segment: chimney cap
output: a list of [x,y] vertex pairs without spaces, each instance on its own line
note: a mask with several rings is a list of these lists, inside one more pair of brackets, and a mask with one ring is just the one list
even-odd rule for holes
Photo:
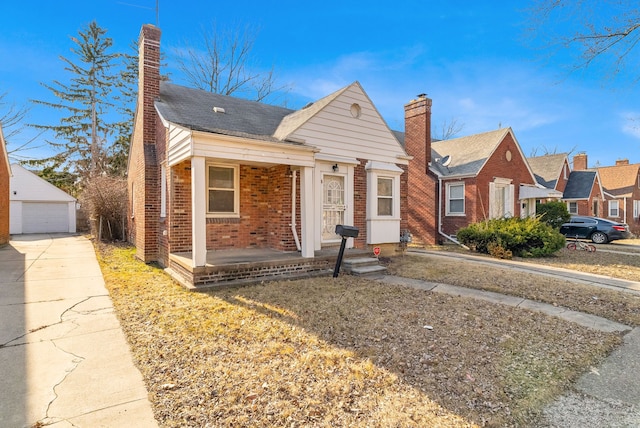
[[419,98],[426,98],[427,96],[427,94],[425,93],[421,93],[416,96]]

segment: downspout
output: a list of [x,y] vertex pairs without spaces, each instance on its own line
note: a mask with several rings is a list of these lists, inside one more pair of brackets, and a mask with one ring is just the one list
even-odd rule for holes
[[292,220],[290,225],[296,245],[298,251],[301,251],[301,247],[299,239],[297,232],[296,215],[296,196],[297,174],[297,170],[293,170],[292,173],[292,212],[291,214]]
[[454,243],[461,246],[466,249],[470,249],[468,247],[461,243],[456,239],[444,233],[442,229],[442,180],[440,176],[438,176],[438,184],[439,188],[438,197],[438,230],[439,234]]

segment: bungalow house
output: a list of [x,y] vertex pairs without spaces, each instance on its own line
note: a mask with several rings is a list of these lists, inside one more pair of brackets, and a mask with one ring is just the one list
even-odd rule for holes
[[640,164],[629,164],[628,159],[616,161],[616,166],[600,167],[598,169],[603,188],[607,195],[607,207],[604,212],[604,217],[613,220],[629,224],[631,231],[637,234],[640,233]]
[[10,185],[11,169],[8,159],[8,155],[2,129],[2,125],[0,122],[0,246],[8,243],[10,239],[9,221],[10,207],[10,202],[9,198],[10,192]]
[[568,157],[566,153],[561,153],[534,157],[529,157],[527,160],[535,176],[538,183],[546,188],[555,190],[562,193],[567,185],[571,169],[569,163]]
[[573,215],[581,215],[602,217],[604,210],[605,193],[602,187],[598,170],[592,169],[587,169],[587,155],[584,153],[578,153],[573,158],[573,170],[570,174],[566,187],[564,191],[562,200],[566,202],[569,213]]
[[[398,133],[399,140],[404,143],[407,153],[412,156],[409,166],[409,227],[416,240],[427,245],[435,245],[444,239],[453,239],[459,229],[473,223],[488,219],[515,216],[527,217],[535,214],[535,199],[557,196],[559,192],[551,191],[538,184],[524,156],[511,127],[455,139],[431,142],[430,138],[424,138],[425,132],[414,130],[426,127],[430,130],[430,99],[423,97],[405,107],[405,134]],[[415,115],[416,104],[424,103],[423,116]],[[420,174],[418,178],[412,181],[413,176]]]
[[527,158],[539,184],[547,188],[555,190],[559,193],[552,199],[560,199],[565,202],[569,213],[575,215],[601,216],[603,211],[603,204],[605,200],[605,194],[600,183],[600,177],[597,170],[587,168],[587,156],[584,152],[574,156],[573,161],[574,167],[572,172],[570,168],[567,153],[558,154]]
[[[160,30],[152,25],[143,25],[139,42],[139,90],[132,144],[128,160],[129,220],[129,239],[137,248],[137,257],[146,262],[157,262],[186,286],[202,287],[227,281],[265,279],[280,275],[307,275],[328,270],[333,262],[342,238],[335,233],[337,224],[356,226],[360,234],[347,240],[347,248],[367,250],[375,246],[392,249],[398,247],[402,230],[407,228],[407,171],[410,158],[380,115],[360,84],[355,82],[299,110],[293,110],[206,92],[172,84],[160,78]],[[333,259],[324,256],[333,253]]]

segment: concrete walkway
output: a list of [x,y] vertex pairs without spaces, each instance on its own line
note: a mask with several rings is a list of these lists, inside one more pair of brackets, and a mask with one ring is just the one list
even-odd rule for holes
[[157,427],[140,372],[134,367],[129,349],[116,316],[102,277],[91,242],[80,235],[15,235],[9,246],[0,247],[0,396],[0,425],[4,427],[28,427],[45,425],[55,427]]

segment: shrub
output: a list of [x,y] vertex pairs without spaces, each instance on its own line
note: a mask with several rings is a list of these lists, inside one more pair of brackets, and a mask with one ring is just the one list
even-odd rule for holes
[[541,220],[555,229],[559,229],[562,224],[568,222],[571,217],[568,211],[566,204],[560,201],[552,201],[536,205],[536,212]]
[[536,218],[508,218],[488,220],[480,223],[472,224],[465,228],[459,230],[457,234],[459,241],[477,252],[489,254],[501,258],[510,258],[511,255],[521,257],[541,257],[551,255],[563,247],[565,243],[565,237],[552,227]]
[[128,199],[127,192],[127,184],[126,179],[121,177],[105,176],[100,175],[92,178],[87,182],[86,186],[80,196],[80,201],[83,208],[92,221],[91,223],[92,233],[100,240],[125,240],[125,223]]

